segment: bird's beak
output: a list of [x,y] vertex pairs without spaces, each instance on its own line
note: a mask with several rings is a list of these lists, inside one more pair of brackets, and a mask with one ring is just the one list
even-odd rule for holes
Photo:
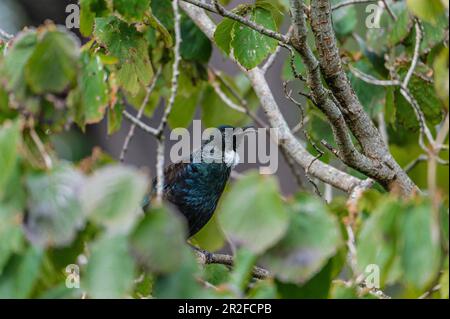
[[244,136],[248,134],[253,133],[257,131],[255,127],[253,126],[247,126],[242,128],[242,131],[236,133],[235,135],[240,136]]

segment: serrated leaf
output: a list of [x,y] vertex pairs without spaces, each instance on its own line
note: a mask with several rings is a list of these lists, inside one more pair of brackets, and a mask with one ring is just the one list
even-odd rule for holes
[[146,12],[150,6],[150,0],[113,0],[113,8],[122,16],[129,22],[138,22],[142,20]]
[[95,24],[94,35],[101,44],[105,45],[111,55],[119,58],[120,63],[117,75],[118,84],[133,95],[137,94],[140,88],[149,85],[150,82],[154,75],[153,69],[151,65],[148,50],[148,44],[145,38],[144,34],[139,33],[134,26],[129,25],[115,17],[109,17],[107,18],[97,18]]
[[74,36],[64,31],[58,30],[56,31],[47,31],[43,37],[36,46],[33,53],[28,60],[25,70],[25,78],[27,83],[34,93],[40,94],[49,93],[60,93],[70,86],[74,82],[77,72],[77,61],[79,53],[79,48]]
[[[231,47],[235,58],[241,65],[247,69],[253,69],[265,60],[269,55],[275,51],[278,45],[277,41],[258,32],[246,26],[244,26],[236,22],[233,27],[232,34]],[[253,9],[249,16],[250,21],[254,22],[272,30],[276,30],[277,27],[271,12],[259,7]]]
[[97,17],[103,16],[107,14],[109,10],[108,9],[108,5],[106,0],[80,0],[79,2],[81,11],[80,12],[80,31],[82,35],[86,37],[90,36],[93,31],[95,19]]
[[408,36],[411,31],[413,24],[408,11],[404,9],[398,17],[394,24],[393,28],[389,34],[388,35],[388,41],[391,46],[393,46],[401,42]]
[[13,45],[6,56],[2,64],[1,75],[6,81],[6,88],[9,90],[17,90],[25,85],[25,67],[29,59],[33,53],[38,41],[36,31],[27,31],[19,34],[15,40]]

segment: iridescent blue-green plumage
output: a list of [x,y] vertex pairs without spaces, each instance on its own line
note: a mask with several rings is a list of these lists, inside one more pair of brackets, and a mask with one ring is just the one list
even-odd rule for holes
[[231,168],[225,164],[219,163],[177,163],[168,167],[165,172],[164,199],[175,205],[178,209],[185,217],[187,221],[189,230],[189,238],[195,234],[206,225],[213,215],[230,175]]
[[[189,163],[181,162],[169,165],[165,170],[163,196],[165,200],[173,204],[184,216],[188,222],[189,237],[193,236],[205,226],[212,217],[229,178],[231,171],[235,164],[224,159],[221,163],[204,161],[203,159],[199,162],[194,162],[194,155],[191,154]],[[232,137],[230,150],[235,152],[240,139],[240,135]],[[147,205],[152,195],[154,195],[156,182],[154,182],[153,192],[146,201]],[[218,128],[223,132],[228,126]],[[226,154],[224,145],[224,150],[223,154]]]

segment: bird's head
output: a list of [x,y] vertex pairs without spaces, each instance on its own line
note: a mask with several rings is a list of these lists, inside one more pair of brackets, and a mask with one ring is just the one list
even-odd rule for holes
[[253,126],[249,126],[241,128],[237,128],[227,125],[222,125],[216,129],[209,131],[210,137],[203,145],[202,150],[202,158],[222,159],[225,163],[229,164],[233,162],[233,165],[237,165],[239,158],[237,151],[245,136],[248,134],[256,132],[256,130]]
[[251,133],[257,132],[253,126],[248,126],[241,128],[237,128],[232,126],[226,125],[222,125],[217,128],[221,135],[221,141],[217,142],[222,144],[222,149],[223,151],[227,150],[231,150],[236,152],[239,146],[242,142],[245,136]]

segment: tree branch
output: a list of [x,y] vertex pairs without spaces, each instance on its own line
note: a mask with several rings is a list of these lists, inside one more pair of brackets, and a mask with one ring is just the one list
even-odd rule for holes
[[[269,86],[261,69],[255,68],[254,70],[244,71],[250,80],[270,123],[271,127],[278,130],[278,144],[285,149],[288,154],[301,166],[305,169],[309,168],[309,173],[320,180],[346,192],[350,192],[360,181],[359,179],[319,161],[306,150],[291,132],[283,116],[280,111]],[[213,41],[213,37],[216,25],[214,23],[203,10],[188,3],[182,2],[181,7],[205,34]]]
[[301,1],[291,0],[291,7],[294,31],[291,41],[295,49],[298,51],[307,70],[308,77],[307,82],[312,91],[313,102],[326,116],[333,129],[334,137],[338,145],[340,151],[335,153],[336,156],[349,166],[359,170],[364,173],[370,172],[374,164],[357,150],[354,145],[346,123],[342,113],[339,107],[339,102],[334,100],[334,98],[323,85],[318,62],[307,42],[307,35],[306,16],[305,9]]
[[[198,249],[200,248],[193,247],[199,259],[200,263],[204,265],[213,264],[219,264],[224,265],[230,267],[234,267],[234,257],[229,255],[221,254],[214,254],[204,250]],[[269,278],[271,276],[269,271],[265,269],[255,266],[252,272],[252,276],[257,279],[261,279],[261,280]]]
[[[336,37],[333,28],[330,0],[318,0],[311,3],[311,25],[319,55],[319,60],[322,72],[327,83],[340,106],[342,113],[349,128],[360,144],[364,156],[371,159],[373,165],[366,171],[360,170],[370,177],[375,179],[388,190],[397,192],[406,197],[410,196],[419,189],[416,186],[391,155],[380,133],[364,109],[355,93],[343,68]],[[296,0],[297,3],[302,0]]]

